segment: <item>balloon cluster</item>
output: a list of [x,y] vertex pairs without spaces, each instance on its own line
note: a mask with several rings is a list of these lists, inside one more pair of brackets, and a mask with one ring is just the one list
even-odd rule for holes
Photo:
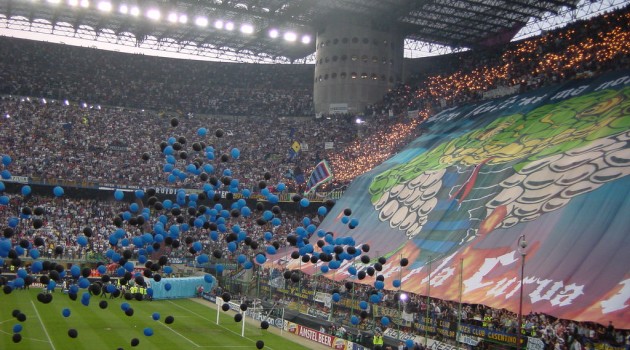
[[[173,199],[164,199],[153,189],[130,191],[119,189],[112,191],[115,201],[131,203],[112,222],[115,228],[107,238],[111,248],[104,253],[110,263],[98,262],[97,269],[101,276],[99,281],[90,281],[91,269],[73,265],[67,270],[63,265],[48,261],[39,261],[39,248],[47,244],[40,231],[45,221],[45,209],[23,206],[19,217],[10,218],[0,243],[0,259],[9,258],[13,266],[22,267],[21,257],[26,251],[34,261],[30,272],[42,275],[36,278],[19,268],[16,280],[9,282],[0,280],[4,293],[38,281],[51,290],[68,275],[77,280],[77,284],[70,287],[68,295],[71,300],[79,299],[83,305],[88,306],[92,296],[106,292],[118,297],[122,292],[109,283],[112,277],[118,277],[121,286],[132,282],[144,287],[148,278],[160,283],[163,274],[172,274],[167,251],[185,246],[199,265],[223,258],[224,249],[236,257],[236,262],[246,270],[264,264],[284,246],[283,239],[292,247],[291,258],[316,265],[323,274],[339,269],[344,262],[353,264],[348,271],[360,281],[381,271],[386,261],[385,256],[374,259],[366,254],[371,250],[368,244],[358,245],[352,236],[336,237],[334,233],[320,230],[309,217],[304,217],[301,224],[285,237],[280,237],[273,231],[282,224],[282,211],[278,203],[280,198],[268,189],[271,173],[265,172],[257,186],[268,205],[258,201],[253,209],[245,201],[251,197],[251,190],[241,188],[240,183],[228,166],[241,158],[240,150],[234,147],[223,153],[219,148],[206,143],[208,137],[212,137],[206,128],[199,128],[196,135],[202,139],[190,143],[185,136],[170,136],[159,144],[159,155],[165,160],[162,168],[167,182],[171,184],[189,179],[199,180],[203,184],[195,193],[178,188]],[[33,241],[22,239],[14,245],[10,242],[21,219],[30,219],[34,232]],[[252,238],[237,222],[242,219],[249,219],[264,230],[262,242]],[[385,285],[383,275],[377,275],[369,299],[370,304],[380,302]],[[91,227],[85,227],[76,239],[78,245],[86,248],[95,237]],[[353,211],[346,207],[340,220],[352,230],[359,226],[358,218],[351,217]],[[300,283],[301,270],[285,270],[283,277],[293,283]],[[197,237],[188,232],[206,232],[214,248],[211,252]],[[335,204],[335,200],[328,200],[316,209],[319,216],[325,216]],[[6,154],[2,159],[2,179],[12,178],[7,168],[12,160]],[[309,199],[296,194],[290,199],[302,208],[311,206]],[[141,301],[144,297],[139,293],[124,292],[123,299]],[[43,303],[51,303],[53,294],[41,292],[36,299]],[[242,304],[239,313],[234,315],[234,322],[241,322],[248,305]],[[135,271],[135,264],[131,261],[135,249],[139,263],[144,264],[142,272]],[[121,307],[127,316],[132,317],[135,309],[124,302]],[[213,134],[217,145],[226,133],[218,128]],[[222,310],[229,310],[230,294],[224,293]],[[53,195],[58,198],[64,195],[64,189],[58,186],[53,189]],[[367,301],[361,301],[361,318],[367,317]],[[33,190],[27,185],[22,187],[21,194],[27,198]],[[341,293],[335,289],[332,294],[333,302],[341,302]],[[140,158],[146,162],[156,155],[145,151]],[[0,196],[0,206],[10,203],[8,196]],[[55,255],[62,255],[65,249],[58,245],[54,250]],[[178,118],[171,118],[170,125],[175,129],[179,124]],[[357,258],[364,265],[360,271],[353,265]],[[286,185],[278,182],[275,187],[278,191],[285,191]],[[78,337],[78,331],[71,329],[67,332],[70,337]],[[153,330],[147,327],[143,332],[145,336],[152,336]],[[212,275],[205,275],[204,282],[214,283]],[[225,268],[217,262],[216,270],[219,275]],[[346,290],[353,290],[353,282],[345,282]],[[107,301],[101,301],[98,306],[105,310],[108,306]],[[353,315],[350,322],[357,325],[361,320]],[[169,282],[162,285],[167,293],[172,287]],[[69,309],[64,309],[62,315],[68,318],[71,314]],[[169,315],[163,322],[170,324],[174,319]],[[264,320],[260,328],[267,329],[270,325]],[[146,293],[151,297],[155,291],[148,287]],[[255,344],[259,349],[265,346],[261,340]],[[140,340],[133,338],[131,344],[136,347]],[[157,322],[161,316],[155,312],[152,316]],[[390,321],[386,318],[381,318],[383,326]],[[0,192],[4,191],[4,184],[0,181]]]

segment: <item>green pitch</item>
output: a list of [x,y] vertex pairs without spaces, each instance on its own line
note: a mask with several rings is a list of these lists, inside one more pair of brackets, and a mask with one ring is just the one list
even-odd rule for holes
[[[76,301],[72,301],[67,295],[58,292],[54,293],[52,303],[44,304],[37,300],[37,294],[40,290],[17,290],[8,295],[0,293],[0,349],[74,350],[85,349],[93,350],[108,349],[167,349],[171,350],[218,349],[256,349],[256,342],[260,340],[264,341],[265,349],[277,350],[292,349],[310,349],[250,324],[245,324],[245,338],[241,337],[241,323],[234,322],[233,313],[221,312],[219,325],[216,324],[216,307],[212,308],[187,299],[159,301],[127,301],[123,299],[104,299],[93,295],[88,306],[81,304],[81,290]],[[18,343],[12,342],[13,332],[15,324],[22,324],[22,340]],[[134,310],[133,316],[127,316],[120,306],[126,301]],[[27,317],[24,322],[19,322],[12,314],[16,308]],[[69,329],[75,329],[78,334],[76,338],[71,338],[68,334]],[[102,300],[107,301],[108,307],[102,310],[98,304]],[[165,323],[166,316],[174,316],[174,322],[170,324]],[[144,334],[145,328],[151,328],[154,335],[148,336]],[[64,317],[62,312],[66,307],[71,312],[68,317]],[[139,343],[135,348],[131,345],[134,338],[139,339]],[[153,320],[152,315],[157,312],[160,316],[159,320]]]

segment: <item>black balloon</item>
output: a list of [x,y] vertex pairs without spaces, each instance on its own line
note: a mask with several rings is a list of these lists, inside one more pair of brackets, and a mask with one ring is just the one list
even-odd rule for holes
[[71,338],[76,338],[78,335],[78,333],[76,329],[69,329],[68,332],[68,336]]

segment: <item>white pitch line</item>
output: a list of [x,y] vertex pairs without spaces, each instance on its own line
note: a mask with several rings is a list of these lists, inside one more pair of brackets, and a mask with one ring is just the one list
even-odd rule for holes
[[[168,302],[193,314],[209,322],[213,322],[214,323],[216,321],[212,321],[201,315],[189,309],[182,306],[176,304],[169,300],[168,301]],[[232,333],[240,336],[242,334],[233,331],[227,328],[222,326],[219,324],[218,326]],[[274,349],[266,345],[264,347],[269,349],[274,350]],[[255,341],[252,339],[247,337],[243,338],[247,339],[251,341]],[[240,321],[245,323],[245,320]]]
[[0,321],[0,324],[2,324],[10,321],[14,319],[12,318],[13,319],[9,319],[4,321]]
[[197,347],[202,347],[191,340],[180,333],[176,331],[167,325],[163,323],[159,323],[161,324],[173,332],[186,340],[192,344]]
[[31,303],[35,311],[37,318],[38,318],[46,336],[53,350],[57,350],[56,349],[42,320],[35,305],[31,299]]
[[[23,339],[32,340],[32,341],[45,342],[45,343],[49,341],[45,340],[44,340],[32,338],[23,337]],[[10,333],[3,330],[0,330],[0,333],[3,333],[8,335],[12,335],[14,333]]]

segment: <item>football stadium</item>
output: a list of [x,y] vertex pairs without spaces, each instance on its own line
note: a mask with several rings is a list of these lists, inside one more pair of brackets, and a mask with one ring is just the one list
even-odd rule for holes
[[0,0],[0,349],[122,349],[557,350],[630,350],[630,133],[630,1],[624,0],[170,0]]

